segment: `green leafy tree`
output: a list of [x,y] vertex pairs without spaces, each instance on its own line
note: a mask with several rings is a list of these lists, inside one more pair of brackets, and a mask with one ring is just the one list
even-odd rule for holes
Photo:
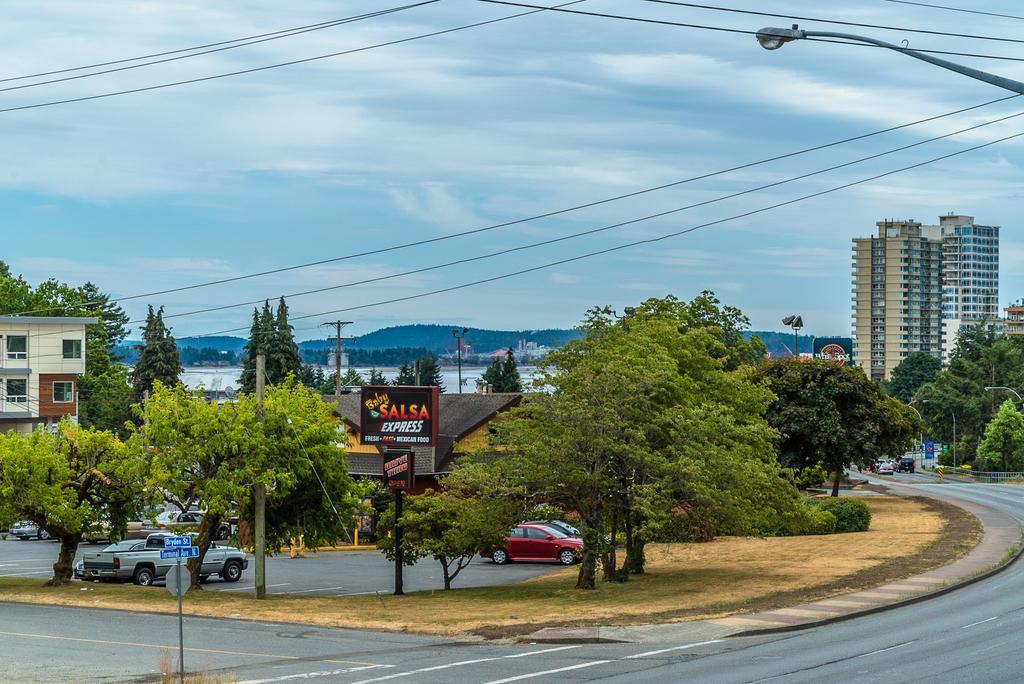
[[114,350],[128,335],[128,329],[129,317],[122,307],[111,300],[110,295],[101,291],[98,286],[90,282],[86,282],[81,288],[81,292],[86,303],[86,308],[99,318],[104,329],[106,342],[109,354],[114,358]]
[[886,384],[886,389],[890,395],[905,403],[910,403],[918,389],[925,384],[933,381],[941,369],[941,361],[933,355],[923,352],[913,352],[903,359],[893,372],[891,378]]
[[783,464],[800,469],[823,463],[834,475],[832,495],[837,497],[842,471],[852,464],[866,466],[881,456],[902,454],[911,444],[919,426],[915,414],[898,400],[885,396],[880,387],[868,379],[861,369],[848,366],[837,366],[830,362],[787,359],[765,364],[758,370],[758,376],[777,397],[766,413],[767,421],[780,433],[779,448]]
[[521,392],[523,388],[521,379],[512,349],[510,347],[506,352],[504,361],[496,357],[492,361],[490,365],[482,375],[483,380],[491,385],[493,391],[501,393]]
[[482,380],[490,385],[493,391],[498,392],[498,387],[503,383],[503,366],[501,360],[497,357],[493,357],[489,365],[481,376]]
[[365,384],[376,386],[388,385],[388,381],[382,372],[375,368],[372,368]]
[[113,432],[123,439],[129,435],[126,425],[132,416],[132,388],[127,367],[116,363],[107,372],[97,375],[88,373],[79,378],[78,386],[80,403],[78,420],[84,426]]
[[128,519],[141,511],[148,502],[149,496],[143,486],[149,467],[150,456],[140,441],[125,443],[109,432],[92,430],[62,420],[54,434],[41,429],[29,434],[10,433],[0,436],[0,516],[31,520],[60,541],[60,549],[49,585],[62,585],[71,582],[73,561],[84,532],[108,525],[115,537],[124,532]]
[[146,322],[143,328],[143,345],[132,374],[132,396],[134,401],[141,401],[147,392],[151,392],[156,382],[166,385],[177,384],[182,370],[175,340],[163,321],[163,306],[154,313],[153,307],[149,306]]
[[[443,588],[449,590],[453,581],[480,551],[493,548],[502,544],[510,528],[520,519],[521,509],[514,501],[498,498],[468,497],[457,491],[447,490],[440,492],[429,490],[421,495],[408,497],[405,503],[401,520],[405,563],[410,564],[428,556],[439,562],[442,568]],[[378,545],[389,559],[395,559],[394,530],[394,510],[393,505],[382,517],[378,527]]]
[[985,429],[984,437],[978,447],[976,462],[979,468],[987,471],[1018,472],[1024,469],[1024,417],[1011,400],[1007,399],[1000,407],[995,416]]

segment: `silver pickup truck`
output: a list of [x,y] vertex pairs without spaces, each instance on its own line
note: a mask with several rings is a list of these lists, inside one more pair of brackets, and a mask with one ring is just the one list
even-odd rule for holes
[[[88,552],[84,554],[80,567],[76,568],[75,575],[86,581],[111,580],[132,580],[136,585],[148,586],[165,577],[170,567],[176,564],[176,559],[160,559],[160,551],[165,548],[164,538],[171,535],[164,533],[149,534],[145,540],[125,540],[111,545],[98,552]],[[237,582],[248,563],[244,552],[236,548],[211,544],[204,558],[200,576],[201,580],[213,575],[219,575],[225,582]]]

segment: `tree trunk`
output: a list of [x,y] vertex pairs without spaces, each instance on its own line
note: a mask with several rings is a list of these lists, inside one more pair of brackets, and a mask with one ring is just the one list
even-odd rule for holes
[[60,549],[58,558],[53,566],[54,576],[47,582],[47,586],[62,586],[70,583],[72,578],[74,558],[81,538],[81,533],[72,535],[62,535],[58,537],[60,542]]
[[200,573],[203,561],[222,519],[222,515],[206,513],[203,517],[203,521],[200,527],[198,539],[195,544],[199,547],[199,556],[188,560],[187,566],[189,570],[191,578],[191,589],[201,590],[200,581]]
[[442,567],[443,573],[444,590],[447,591],[451,589],[451,585],[452,577],[450,573],[450,565],[451,561],[447,557],[443,556],[438,559]]
[[595,576],[596,574],[596,558],[594,554],[585,547],[580,565],[577,583],[576,584],[576,589],[583,589],[592,590],[596,588]]
[[634,525],[631,517],[627,517],[626,526],[627,552],[622,571],[625,574],[643,574],[645,563],[645,543],[638,535],[634,533]]
[[612,543],[602,558],[602,572],[604,581],[616,581],[616,572],[617,562],[615,540],[617,534],[618,520],[618,510],[613,510],[611,521],[611,537]]
[[839,497],[839,490],[842,473],[843,472],[842,468],[838,468],[835,472],[831,496],[835,497]]

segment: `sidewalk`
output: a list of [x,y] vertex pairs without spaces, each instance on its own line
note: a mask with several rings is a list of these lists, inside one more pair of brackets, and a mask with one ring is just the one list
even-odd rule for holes
[[[905,601],[922,600],[932,594],[981,576],[995,568],[1004,558],[1009,548],[1021,543],[1021,525],[1014,517],[993,508],[957,499],[955,504],[978,517],[984,529],[982,541],[964,557],[950,564],[922,574],[863,591],[764,612],[735,615],[717,619],[677,623],[620,627],[547,627],[520,640],[539,643],[608,642],[651,642],[668,643],[714,639],[741,634],[747,635],[799,629],[882,610]],[[915,490],[914,495],[931,497],[949,502],[940,495]]]

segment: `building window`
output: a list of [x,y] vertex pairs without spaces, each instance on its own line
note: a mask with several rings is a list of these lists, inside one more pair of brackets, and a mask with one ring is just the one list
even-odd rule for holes
[[10,335],[6,339],[6,355],[8,359],[27,359],[27,337]]
[[82,341],[79,339],[63,339],[63,359],[82,359]]
[[53,383],[53,403],[69,403],[73,402],[74,388],[73,382],[67,381],[58,381]]
[[22,404],[27,404],[28,399],[27,394],[27,379],[7,379],[5,397],[7,403]]

